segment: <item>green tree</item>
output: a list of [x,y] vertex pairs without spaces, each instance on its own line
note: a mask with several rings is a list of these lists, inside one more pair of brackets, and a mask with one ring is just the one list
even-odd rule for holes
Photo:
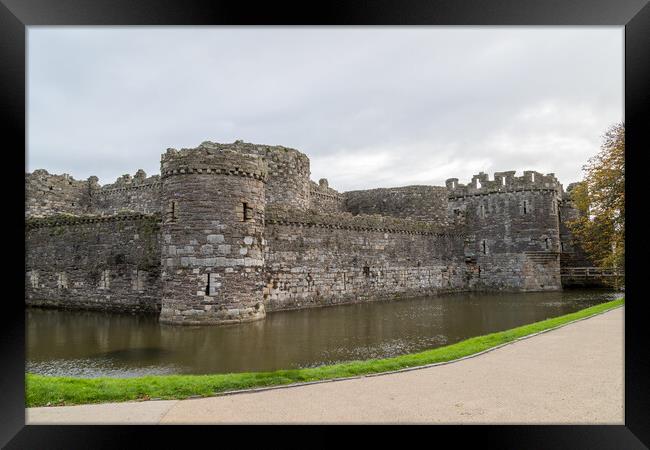
[[624,269],[625,235],[625,166],[624,162],[625,144],[625,128],[623,122],[610,127],[604,135],[600,152],[589,160],[583,168],[585,174],[584,181],[577,185],[571,193],[572,199],[580,213],[579,217],[568,224],[576,242],[595,263],[602,267],[614,267]]

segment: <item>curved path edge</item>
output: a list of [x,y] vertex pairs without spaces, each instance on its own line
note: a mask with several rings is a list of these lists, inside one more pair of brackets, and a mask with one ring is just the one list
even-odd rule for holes
[[[510,424],[516,416],[529,423],[623,423],[623,317],[625,307],[621,306],[516,339],[458,359],[386,372],[217,393],[213,396],[181,400],[160,400],[69,406],[28,408],[26,412],[27,424],[66,423],[281,423],[396,422],[419,423],[478,423],[482,420],[494,420]],[[565,405],[572,414],[562,411],[554,416],[547,414],[564,404],[567,398],[573,398],[572,404]],[[453,414],[474,403],[480,405],[463,413]],[[475,358],[493,352],[491,357]],[[534,415],[536,409],[546,414]],[[607,406],[599,405],[606,399]]]
[[381,376],[424,369],[456,363],[464,360],[471,359],[521,341],[565,327],[569,325],[599,316],[623,307],[622,305],[607,310],[584,317],[550,328],[534,333],[526,335],[481,351],[476,353],[451,360],[403,368],[390,371],[371,373],[348,377],[342,377],[311,381],[256,388],[249,388],[245,389],[220,392],[210,396],[191,396],[186,399],[205,398],[265,391],[283,389],[311,385],[350,380]]

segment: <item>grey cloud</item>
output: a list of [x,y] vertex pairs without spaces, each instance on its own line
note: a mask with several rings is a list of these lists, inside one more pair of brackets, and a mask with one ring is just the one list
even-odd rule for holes
[[355,28],[325,27],[288,29],[275,27],[127,28],[28,28],[28,170],[39,168],[83,178],[96,174],[104,184],[142,167],[149,173],[158,173],[159,155],[168,147],[193,147],[205,140],[228,142],[239,140],[296,147],[311,156],[312,179],[327,177],[332,187],[343,190],[412,184],[442,184],[448,176],[466,180],[479,171],[531,169],[555,173],[565,185],[581,177],[581,166],[598,151],[604,129],[623,118],[623,28],[543,28],[387,27]]

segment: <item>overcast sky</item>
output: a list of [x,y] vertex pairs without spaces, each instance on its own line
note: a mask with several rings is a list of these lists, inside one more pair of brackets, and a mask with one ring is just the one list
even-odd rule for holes
[[96,174],[103,185],[142,167],[149,175],[159,173],[160,154],[170,147],[194,147],[206,140],[225,143],[238,141],[294,147],[310,156],[313,181],[325,176],[337,191],[418,184],[443,185],[446,178],[457,177],[464,184],[476,173],[512,170],[554,172],[565,186],[582,178],[581,166],[599,150],[602,135],[610,125],[623,120],[623,27],[379,27],[363,28],[317,27],[286,28],[274,27],[163,27],[28,27],[28,172],[42,167],[52,173],[67,173],[80,180]]

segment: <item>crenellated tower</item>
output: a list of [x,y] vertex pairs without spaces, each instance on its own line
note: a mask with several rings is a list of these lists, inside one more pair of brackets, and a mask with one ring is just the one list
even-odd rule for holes
[[453,216],[461,216],[464,220],[464,226],[470,238],[466,243],[466,263],[472,276],[471,285],[476,288],[512,290],[561,290],[560,269],[560,245],[558,204],[562,196],[562,186],[552,173],[546,175],[533,171],[524,171],[524,176],[516,177],[514,171],[494,173],[494,180],[489,180],[488,175],[482,172],[473,176],[470,185],[459,184],[456,178],[448,179],[446,183],[449,201],[449,213]]
[[160,322],[175,324],[219,324],[236,323],[263,319],[266,315],[262,297],[265,237],[264,236],[265,190],[267,168],[265,159],[258,154],[246,152],[234,145],[215,146],[205,143],[194,149],[168,149],[161,159],[162,204],[162,306]]

